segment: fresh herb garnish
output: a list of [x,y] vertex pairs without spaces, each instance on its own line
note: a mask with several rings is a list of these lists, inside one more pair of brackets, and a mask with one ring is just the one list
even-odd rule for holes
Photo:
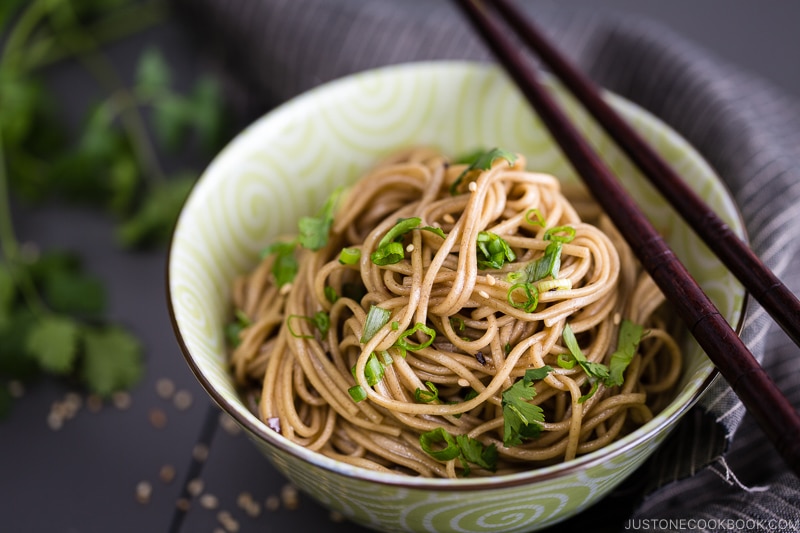
[[[395,348],[399,349],[403,357],[405,357],[407,350],[416,351],[429,347],[432,344],[436,337],[436,331],[422,323],[416,323],[412,328],[407,330],[402,333],[393,346]],[[418,332],[421,331],[429,338],[420,344],[409,343],[406,338]]]
[[[364,376],[368,385],[373,386],[380,382],[383,378],[385,372],[383,364],[376,358],[375,353],[371,353],[367,359],[364,372]],[[366,390],[358,384],[348,389],[348,393],[355,402],[363,401],[367,396]],[[356,367],[354,365],[350,370],[354,378],[356,377]]]
[[617,349],[611,356],[609,364],[609,377],[606,383],[610,386],[618,385],[622,385],[624,380],[624,372],[630,363],[636,353],[644,331],[644,327],[626,319],[621,322],[618,337]]
[[318,214],[314,217],[304,216],[298,221],[299,233],[298,239],[301,246],[311,250],[319,250],[327,244],[330,230],[332,225],[338,201],[343,189],[338,187],[328,199]]
[[514,165],[517,159],[516,154],[502,149],[494,148],[476,157],[469,165],[456,179],[450,186],[450,191],[451,195],[456,195],[460,184],[471,172],[478,170],[489,170],[496,159],[505,159],[510,167]]
[[293,337],[298,338],[315,338],[310,335],[302,335],[294,331],[291,324],[293,319],[299,319],[304,320],[313,325],[316,330],[318,330],[323,337],[328,333],[330,326],[330,317],[325,311],[318,311],[311,317],[296,314],[290,315],[286,318],[286,323],[288,330]]
[[[106,296],[103,281],[86,273],[73,253],[31,254],[19,245],[11,219],[11,195],[31,204],[54,200],[95,208],[113,216],[118,244],[130,249],[167,243],[179,212],[197,177],[196,171],[167,173],[158,157],[160,149],[174,151],[196,140],[211,154],[225,141],[224,102],[216,82],[204,77],[186,92],[174,90],[171,69],[156,48],[141,53],[132,85],[125,86],[113,62],[104,54],[103,45],[147,28],[163,20],[165,12],[159,2],[94,1],[62,2],[9,0],[0,6],[0,27],[4,46],[0,64],[0,241],[0,397],[7,397],[7,382],[32,379],[43,372],[63,377],[95,394],[105,395],[134,385],[144,372],[140,345],[136,338],[106,318]],[[75,110],[85,117],[77,126],[66,122],[55,103],[56,95],[42,80],[45,67],[74,58],[77,69],[87,65],[100,96],[89,108]]]
[[262,257],[266,257],[272,254],[276,254],[271,270],[275,278],[276,285],[280,287],[293,281],[299,269],[299,264],[295,255],[295,251],[297,247],[296,241],[290,242],[275,242],[262,251]]
[[500,269],[506,261],[512,262],[516,259],[516,255],[505,240],[496,234],[486,231],[480,231],[476,239],[477,243],[477,264],[479,269]]
[[[538,304],[539,287],[534,284],[548,277],[557,279],[561,264],[562,245],[571,241],[575,235],[575,229],[570,226],[559,226],[548,229],[543,236],[544,240],[550,241],[546,247],[543,256],[527,264],[521,272],[514,272],[508,275],[508,279],[512,282],[507,294],[507,301],[514,307],[523,309],[527,312],[533,312]],[[524,293],[525,299],[520,301],[513,296],[520,291]],[[562,287],[559,283],[553,287]]]
[[234,319],[230,322],[228,324],[226,328],[226,337],[229,344],[234,347],[239,345],[240,341],[240,335],[242,330],[251,325],[251,320],[242,310],[238,309],[234,313]]
[[340,252],[338,260],[340,264],[347,265],[353,265],[358,263],[360,259],[361,255],[360,249],[356,248],[343,248]]
[[417,388],[414,395],[415,399],[418,403],[430,403],[438,401],[439,397],[438,392],[438,388],[431,381],[425,381],[426,389]]
[[544,422],[544,413],[541,407],[527,402],[535,397],[536,393],[533,382],[544,378],[553,369],[548,366],[527,370],[523,377],[515,382],[511,387],[502,393],[502,405],[504,420],[504,429],[503,440],[506,447],[520,445],[526,439],[534,438],[540,434],[541,430],[540,422]]
[[391,311],[372,305],[367,314],[363,331],[360,340],[361,344],[368,342],[382,327],[388,323],[391,316]]
[[[580,399],[584,401],[593,395],[597,388],[597,382],[606,382],[610,379],[609,369],[605,364],[588,361],[581,350],[574,333],[569,324],[565,324],[562,337],[571,357],[584,371],[588,377],[592,387],[589,393]],[[566,356],[563,358],[559,357],[558,362],[562,367],[562,360],[568,361],[570,357]]]
[[422,450],[435,459],[441,461],[447,461],[459,458],[463,468],[463,475],[468,476],[471,472],[469,463],[475,464],[490,471],[495,471],[498,457],[497,447],[493,444],[486,446],[478,440],[465,435],[454,436],[441,427],[421,434],[419,439]]

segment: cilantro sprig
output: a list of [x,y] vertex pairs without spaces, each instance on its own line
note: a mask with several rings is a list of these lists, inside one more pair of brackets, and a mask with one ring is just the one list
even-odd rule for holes
[[440,427],[421,434],[419,438],[420,446],[424,452],[439,461],[448,461],[459,458],[463,469],[463,476],[469,476],[471,472],[470,463],[474,464],[490,471],[495,472],[498,458],[498,451],[494,444],[485,445],[478,440],[466,435],[453,435]]
[[528,402],[536,396],[536,392],[533,381],[544,379],[553,369],[549,365],[534,369],[528,369],[522,378],[518,380],[508,389],[503,392],[501,402],[504,420],[504,427],[503,440],[506,447],[516,446],[522,444],[523,440],[537,437],[541,431],[541,422],[544,422],[544,412],[540,406]]
[[[130,249],[166,244],[181,207],[198,174],[192,170],[167,172],[158,155],[160,150],[173,151],[190,147],[194,139],[212,153],[225,141],[225,111],[217,82],[203,77],[188,91],[176,91],[169,67],[156,48],[141,54],[133,82],[128,86],[101,48],[102,43],[132,34],[163,20],[166,13],[158,2],[143,2],[94,0],[62,2],[9,0],[0,7],[0,28],[5,40],[0,62],[0,238],[0,397],[6,396],[8,381],[30,379],[42,373],[62,376],[102,396],[134,385],[143,373],[141,346],[132,334],[106,318],[105,286],[100,279],[85,272],[76,253],[29,253],[18,244],[11,218],[11,195],[30,204],[54,199],[99,209],[114,217],[119,245]],[[80,58],[99,88],[100,97],[95,101],[80,124],[67,123],[56,110],[54,95],[43,81],[42,68],[68,58]]]

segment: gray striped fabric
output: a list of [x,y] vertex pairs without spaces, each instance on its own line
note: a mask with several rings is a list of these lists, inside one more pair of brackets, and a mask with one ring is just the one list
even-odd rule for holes
[[[595,13],[549,3],[525,6],[558,45],[600,84],[650,110],[690,140],[724,179],[741,209],[754,250],[795,293],[800,292],[800,264],[795,233],[800,217],[800,105],[762,81],[740,71],[651,21],[634,18],[605,18]],[[268,108],[303,91],[343,75],[386,64],[427,59],[492,59],[448,0],[252,0],[237,2],[222,0],[174,0],[203,36],[229,52],[235,78],[246,88],[238,94]],[[693,412],[659,454],[642,470],[637,494],[646,494],[619,527],[629,530],[800,531],[800,484],[777,456],[724,381],[718,380],[714,389]],[[796,405],[800,404],[800,352],[755,303],[751,301],[741,337]]]

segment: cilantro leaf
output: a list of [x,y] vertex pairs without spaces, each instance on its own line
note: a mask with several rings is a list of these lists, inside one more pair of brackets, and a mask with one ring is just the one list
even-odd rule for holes
[[168,66],[161,53],[155,48],[150,47],[146,50],[139,59],[135,76],[137,91],[144,96],[151,97],[155,97],[167,90],[172,82],[170,71]]
[[338,201],[343,188],[337,188],[334,192],[328,199],[319,213],[316,217],[303,217],[298,221],[299,229],[299,241],[302,246],[308,249],[315,250],[319,250],[327,244],[329,232],[332,225]]
[[47,273],[43,286],[43,293],[48,303],[54,311],[64,313],[94,315],[98,315],[104,311],[106,304],[105,287],[99,279],[85,274],[77,270],[57,269],[53,268]]
[[191,175],[181,175],[165,181],[149,191],[138,211],[118,228],[117,235],[122,245],[129,248],[141,247],[151,243],[163,243],[167,241],[177,220],[181,208],[195,182],[195,177]]
[[609,366],[610,366],[609,377],[605,383],[610,386],[622,385],[624,378],[623,373],[636,353],[643,334],[643,327],[627,319],[622,321],[618,335],[617,350],[611,355]]
[[294,240],[291,242],[275,242],[263,250],[261,256],[265,257],[271,254],[276,254],[272,268],[272,272],[275,278],[277,286],[282,286],[293,281],[299,269],[299,264],[297,259],[294,254],[297,244]]
[[[498,457],[498,452],[496,446],[492,443],[486,446],[478,440],[465,435],[457,435],[456,440],[461,450],[461,454],[466,461],[477,465],[490,471],[495,471]],[[465,467],[465,475],[469,474]]]
[[541,369],[529,369],[523,377],[515,382],[510,388],[503,392],[501,404],[504,418],[504,445],[508,447],[522,444],[522,438],[533,438],[539,435],[541,428],[540,422],[544,422],[544,412],[540,406],[528,403],[537,394],[532,382],[538,378],[546,376],[553,368],[546,366]]
[[479,155],[473,155],[469,158],[472,160],[468,167],[464,170],[450,186],[450,191],[451,195],[455,195],[463,179],[473,171],[478,170],[489,170],[496,159],[500,158],[505,159],[510,166],[514,165],[517,158],[516,154],[502,149],[495,148]]
[[81,375],[87,386],[92,392],[102,395],[108,395],[117,390],[129,388],[141,378],[143,372],[141,347],[137,339],[121,328],[114,326],[101,329],[83,329],[84,353],[82,361]]
[[42,368],[55,374],[67,374],[72,370],[78,354],[78,342],[79,326],[73,319],[61,316],[47,316],[40,319],[28,332],[26,342],[27,351],[38,363]]
[[464,469],[463,475],[467,477],[470,473],[469,462],[491,471],[495,471],[498,458],[498,452],[496,446],[492,444],[485,446],[478,440],[465,435],[454,436],[441,427],[439,427],[421,434],[419,440],[421,449],[435,459],[441,461],[447,461],[459,458]]
[[562,337],[570,355],[579,364],[586,374],[593,385],[591,391],[586,396],[581,398],[584,400],[591,396],[597,388],[594,385],[596,381],[608,382],[610,377],[609,369],[605,364],[588,361],[579,346],[576,338],[569,324],[565,324]]

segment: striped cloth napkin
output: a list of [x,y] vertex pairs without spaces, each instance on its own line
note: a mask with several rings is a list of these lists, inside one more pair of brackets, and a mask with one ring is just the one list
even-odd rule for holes
[[[800,225],[800,104],[760,79],[736,68],[652,21],[631,17],[609,16],[552,2],[523,5],[556,44],[597,82],[654,113],[689,140],[724,179],[742,212],[754,251],[796,293],[800,292],[800,242],[794,235]],[[224,0],[173,0],[194,28],[227,52],[243,95],[267,109],[315,86],[350,73],[384,65],[415,60],[444,59],[494,60],[449,0],[251,0],[243,3]],[[616,524],[618,529],[649,531],[705,530],[710,531],[800,531],[800,483],[775,454],[763,434],[722,379],[636,478],[647,481],[615,499],[625,514]],[[757,304],[751,300],[741,337],[796,406],[800,404],[800,352]]]

